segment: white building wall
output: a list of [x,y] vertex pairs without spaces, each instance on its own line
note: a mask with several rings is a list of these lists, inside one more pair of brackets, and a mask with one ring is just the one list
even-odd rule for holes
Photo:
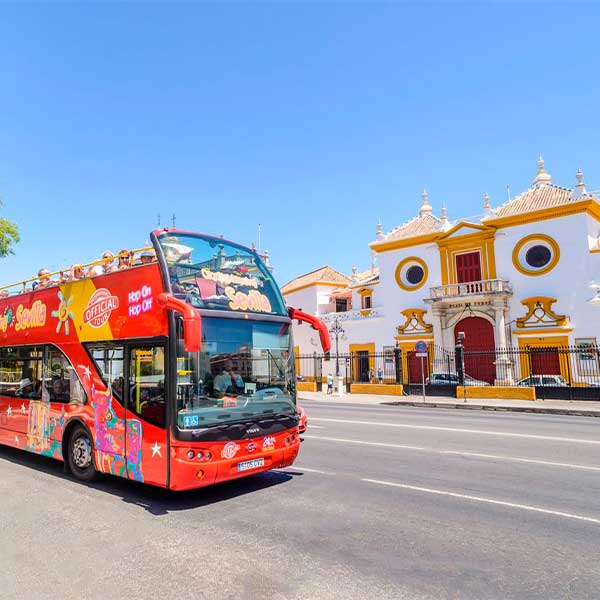
[[[510,302],[510,321],[513,329],[516,318],[526,315],[526,309],[521,303],[522,299],[534,296],[549,296],[558,299],[552,309],[558,314],[566,314],[569,318],[574,330],[570,335],[571,344],[578,337],[597,337],[600,333],[600,308],[588,302],[595,295],[590,286],[591,281],[598,278],[598,255],[590,254],[588,238],[589,230],[596,231],[589,222],[590,218],[585,213],[570,216],[536,222],[499,230],[496,234],[495,249],[497,276],[510,282],[513,289],[513,296]],[[547,235],[554,239],[560,247],[560,261],[549,273],[539,276],[528,276],[518,271],[513,264],[512,255],[515,245],[523,238],[533,234]]]

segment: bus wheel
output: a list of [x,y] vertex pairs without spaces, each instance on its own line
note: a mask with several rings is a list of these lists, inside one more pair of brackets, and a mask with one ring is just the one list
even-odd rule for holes
[[84,482],[90,482],[95,479],[97,474],[94,463],[93,454],[93,443],[89,433],[83,426],[76,426],[73,431],[69,439],[68,452],[68,463],[71,471],[75,478]]

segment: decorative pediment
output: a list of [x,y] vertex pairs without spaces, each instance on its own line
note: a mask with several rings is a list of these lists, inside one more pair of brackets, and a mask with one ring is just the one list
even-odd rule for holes
[[430,334],[434,328],[431,324],[427,324],[424,320],[424,316],[427,311],[423,309],[410,308],[400,312],[405,318],[405,323],[397,327],[397,331],[398,335]]
[[568,320],[566,316],[556,314],[552,309],[552,305],[556,302],[556,298],[548,297],[538,296],[521,300],[521,302],[526,308],[528,313],[523,317],[517,318],[516,323],[518,328],[562,327],[566,325]]
[[445,233],[444,235],[439,238],[439,242],[450,239],[475,234],[489,233],[491,234],[495,232],[495,228],[493,227],[467,222],[459,222]]

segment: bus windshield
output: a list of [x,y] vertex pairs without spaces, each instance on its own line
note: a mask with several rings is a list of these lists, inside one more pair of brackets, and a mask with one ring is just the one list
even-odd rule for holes
[[178,232],[166,232],[157,237],[166,261],[169,274],[171,290],[175,296],[190,303],[195,307],[202,308],[273,314],[280,315],[287,315],[284,302],[269,270],[255,252],[244,247],[218,238]]
[[200,351],[193,353],[184,352],[181,327],[178,338],[176,411],[178,428],[187,430],[277,416],[294,416],[296,412],[295,399],[294,357],[290,332],[291,325],[285,322],[255,321],[245,319],[204,317],[203,322],[203,342]]

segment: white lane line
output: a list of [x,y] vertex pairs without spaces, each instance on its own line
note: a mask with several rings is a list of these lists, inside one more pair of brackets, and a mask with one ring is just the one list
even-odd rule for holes
[[386,447],[422,451],[429,450],[425,447],[416,446],[410,445],[403,445],[391,443],[377,442],[372,442],[350,439],[321,436],[306,435],[304,439],[313,439],[327,441],[347,443],[380,447]]
[[547,461],[502,455],[487,454],[463,451],[443,450],[432,448],[413,446],[379,442],[370,442],[358,440],[320,436],[304,436],[308,439],[313,439],[327,441],[365,445],[379,447],[384,447],[422,451],[438,454],[463,456],[517,462],[537,464],[548,466],[561,467],[600,472],[600,467],[585,465],[556,462]]
[[361,479],[361,481],[420,492],[462,499],[507,507],[522,510],[562,517],[588,522],[600,525],[600,519],[576,514],[553,510],[527,505],[514,503],[476,496],[461,494],[447,491],[385,481],[369,479]]
[[325,427],[323,426],[312,425],[311,423],[310,428],[313,429],[325,429]]
[[466,452],[445,450],[443,451],[438,451],[442,454],[460,455],[501,460],[520,462],[568,468],[584,470],[596,471],[600,472],[600,467],[585,465],[547,461],[517,457],[513,457],[498,455]]
[[320,474],[329,475],[334,475],[336,474],[332,472],[328,472],[320,470],[303,467],[302,466],[290,465],[292,466],[284,467],[284,470],[287,469],[303,471]]
[[434,426],[414,425],[394,423],[366,421],[338,419],[311,417],[312,421],[378,426],[402,428],[420,430],[443,431],[473,434],[521,438],[563,442],[600,445],[600,439],[593,440],[584,438],[573,438],[553,436],[548,436],[507,432],[503,432],[488,430],[483,430]]

